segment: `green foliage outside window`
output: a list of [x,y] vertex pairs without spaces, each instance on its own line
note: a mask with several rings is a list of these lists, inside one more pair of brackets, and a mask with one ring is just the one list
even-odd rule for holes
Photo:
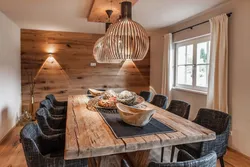
[[200,58],[204,60],[203,61],[205,64],[207,61],[207,54],[206,54],[204,49],[202,48],[200,51]]

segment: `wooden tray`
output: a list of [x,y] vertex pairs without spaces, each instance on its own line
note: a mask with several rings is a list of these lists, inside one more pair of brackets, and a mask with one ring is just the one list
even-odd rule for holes
[[[112,107],[103,107],[98,105],[98,102],[100,98],[100,96],[96,96],[98,97],[95,97],[89,100],[88,105],[87,103],[88,107],[88,108],[92,108],[92,107],[96,108],[105,109],[114,110],[112,109],[117,109],[117,108],[116,106]],[[145,101],[143,97],[137,95],[135,100],[133,104],[129,105],[130,106],[138,105],[144,102]]]

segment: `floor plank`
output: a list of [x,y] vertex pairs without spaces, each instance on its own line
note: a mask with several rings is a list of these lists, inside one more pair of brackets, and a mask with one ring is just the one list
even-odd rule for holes
[[249,167],[250,165],[250,158],[237,152],[230,149],[229,150],[226,155],[225,158],[224,158],[227,163],[228,164],[229,164],[234,167]]
[[[22,148],[22,146],[19,142],[19,135],[21,128],[22,127],[17,127],[12,130],[4,140],[0,144],[0,157],[1,167],[25,167],[27,166]],[[250,165],[250,158],[246,157],[239,153],[230,149],[231,150],[228,150],[226,155],[224,159],[225,159],[225,166],[228,167],[249,167]],[[151,151],[151,154],[150,159],[159,161],[160,159],[160,149],[155,149]],[[169,162],[170,148],[165,148],[164,161],[165,162]],[[219,163],[217,163],[217,166],[220,167]]]

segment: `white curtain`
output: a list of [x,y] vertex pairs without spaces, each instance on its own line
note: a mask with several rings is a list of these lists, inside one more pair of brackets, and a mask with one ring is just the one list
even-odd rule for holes
[[164,47],[163,60],[162,75],[162,79],[161,94],[168,96],[170,102],[171,98],[171,92],[173,84],[173,55],[172,44],[173,46],[172,39],[172,34],[170,33],[165,35],[164,36]]
[[218,16],[211,19],[210,18],[211,36],[210,60],[209,79],[208,87],[207,102],[207,107],[213,109],[219,110],[224,112],[228,112],[228,16],[225,14]]

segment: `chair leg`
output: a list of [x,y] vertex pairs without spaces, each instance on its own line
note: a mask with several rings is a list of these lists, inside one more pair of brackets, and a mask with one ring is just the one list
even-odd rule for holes
[[223,156],[219,158],[220,160],[221,167],[222,167],[226,166],[224,165],[224,161]]
[[172,146],[171,155],[170,163],[171,162],[173,162],[173,160],[175,152],[175,146]]
[[162,147],[161,150],[161,158],[160,162],[163,162],[164,154],[164,147]]

